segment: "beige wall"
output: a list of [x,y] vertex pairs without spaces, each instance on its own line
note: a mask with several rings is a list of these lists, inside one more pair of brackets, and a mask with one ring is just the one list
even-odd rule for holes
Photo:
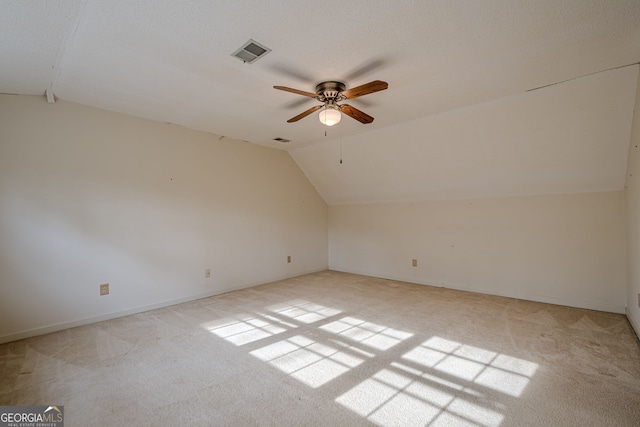
[[[636,108],[626,192],[608,192],[584,194],[327,207],[289,156],[284,152],[203,133],[68,103],[47,104],[43,97],[0,95],[0,342],[128,313],[327,268],[461,289],[616,312],[625,311],[636,327],[640,322],[637,295],[640,291],[640,191],[639,180],[640,108]],[[98,284],[111,283],[111,296],[98,297]],[[625,246],[625,196],[629,250]],[[210,279],[203,278],[206,267],[213,271]],[[293,264],[286,264],[286,255],[293,255]],[[418,267],[411,267],[411,258],[418,258]]]
[[[626,303],[624,196],[623,191],[581,194],[431,202],[341,206],[329,206],[329,264],[332,269],[445,287],[614,312],[623,313]],[[411,267],[412,258],[418,259],[418,267]]]
[[628,247],[627,273],[628,277],[627,292],[627,316],[631,322],[638,336],[640,336],[640,310],[639,306],[640,284],[640,78],[636,94],[636,101],[629,153],[627,177],[625,194],[626,198],[626,212],[628,235],[627,243]]
[[[43,97],[0,95],[0,342],[217,293],[327,268],[327,206],[287,153],[213,135],[64,102],[48,105]],[[110,283],[111,295],[99,297],[99,283]],[[211,279],[203,277],[206,269],[211,268]],[[285,263],[288,255],[294,257],[291,264]]]

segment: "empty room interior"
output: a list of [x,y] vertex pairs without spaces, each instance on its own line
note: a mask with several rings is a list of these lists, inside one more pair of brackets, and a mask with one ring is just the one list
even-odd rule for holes
[[63,408],[66,425],[480,425],[636,425],[640,424],[640,5],[637,0],[348,1],[248,0],[199,2],[70,0],[31,2],[8,0],[0,6],[0,406],[56,405]]

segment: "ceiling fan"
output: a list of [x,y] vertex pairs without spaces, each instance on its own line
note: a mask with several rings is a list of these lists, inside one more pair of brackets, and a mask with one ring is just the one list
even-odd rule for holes
[[333,126],[339,122],[343,113],[364,124],[372,123],[374,118],[351,105],[338,103],[346,99],[353,99],[365,95],[384,90],[388,88],[388,83],[380,80],[376,80],[347,90],[345,83],[334,81],[327,81],[318,84],[315,89],[315,93],[308,92],[283,86],[274,86],[275,89],[281,90],[317,99],[321,104],[313,107],[288,120],[287,123],[293,123],[309,115],[318,110],[323,109],[320,113],[320,122],[328,126]]

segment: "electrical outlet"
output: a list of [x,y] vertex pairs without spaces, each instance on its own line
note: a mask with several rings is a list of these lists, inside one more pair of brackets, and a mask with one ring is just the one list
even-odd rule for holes
[[412,265],[413,267],[417,267],[418,263],[417,259],[412,259]]
[[100,296],[104,296],[109,294],[109,284],[107,283],[103,284],[100,284]]
[[287,263],[291,263],[292,261],[292,260],[291,256],[287,256]]
[[206,270],[205,268],[205,278],[210,278],[211,276],[211,271],[208,267]]

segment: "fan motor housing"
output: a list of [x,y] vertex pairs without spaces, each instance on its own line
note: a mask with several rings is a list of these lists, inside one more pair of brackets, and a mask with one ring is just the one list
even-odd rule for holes
[[336,101],[340,93],[346,90],[346,86],[344,83],[335,81],[328,81],[317,84],[315,91],[320,101],[332,100]]

